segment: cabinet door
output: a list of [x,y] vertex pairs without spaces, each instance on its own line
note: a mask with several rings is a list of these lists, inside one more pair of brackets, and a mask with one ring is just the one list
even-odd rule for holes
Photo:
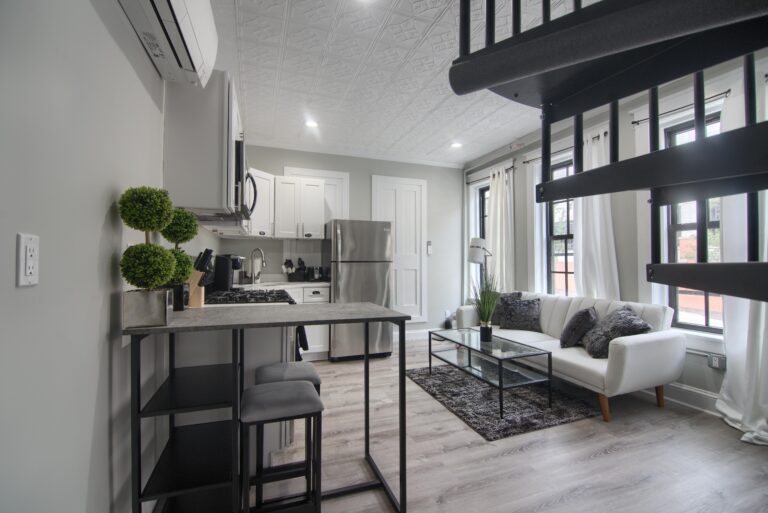
[[307,239],[311,238],[318,239],[322,239],[324,234],[325,216],[325,184],[323,179],[303,178],[300,181],[300,198],[299,202],[300,218],[300,238]]
[[298,238],[300,206],[300,199],[301,179],[290,177],[279,177],[275,177],[274,214],[274,236],[280,238]]
[[[249,172],[254,179],[256,195],[255,201],[255,207],[251,217],[251,224],[250,235],[257,237],[272,237],[275,211],[274,208],[274,188],[275,176],[255,169],[250,169]],[[252,198],[246,198],[246,202],[250,205]]]
[[305,327],[309,349],[306,353],[321,353],[329,351],[329,339],[330,327],[327,325],[312,325]]

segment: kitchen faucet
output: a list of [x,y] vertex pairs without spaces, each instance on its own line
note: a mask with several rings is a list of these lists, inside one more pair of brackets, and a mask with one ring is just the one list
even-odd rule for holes
[[[267,264],[264,253],[262,249],[257,247],[252,251],[250,256],[251,262],[251,272],[252,284],[260,283],[260,279],[262,270],[266,268]],[[256,260],[259,256],[261,263],[257,271],[256,267]]]

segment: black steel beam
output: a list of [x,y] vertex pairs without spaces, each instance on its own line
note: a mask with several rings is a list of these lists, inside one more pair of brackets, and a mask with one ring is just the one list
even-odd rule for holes
[[[696,140],[704,140],[706,136],[705,90],[704,71],[697,71],[694,76],[694,127]],[[708,258],[707,225],[708,209],[706,200],[697,200],[697,223],[696,227],[697,251],[697,262],[702,263],[707,262]]]
[[460,0],[459,31],[459,57],[469,56],[470,52],[470,0]]
[[512,0],[512,32],[513,36],[520,34],[522,25],[521,20],[521,0]]
[[768,190],[768,171],[767,173],[717,180],[712,180],[669,187],[658,188],[657,202],[660,206],[692,201],[699,201],[714,198],[746,193],[753,194],[754,191]]
[[582,8],[582,4],[581,0],[574,0],[573,3],[574,12],[575,11],[577,11],[581,9]]
[[619,161],[619,105],[617,100],[610,103],[609,112],[609,162],[614,163]]
[[541,105],[541,174],[542,184],[551,181],[551,123],[549,119],[550,115],[550,110],[548,105]]
[[[659,199],[659,189],[651,189],[650,203],[651,217],[650,215],[651,229],[651,262],[656,264],[661,262],[661,213]],[[650,149],[651,153],[655,152],[659,150],[659,96],[657,87],[652,87],[649,91],[649,127]]]
[[741,263],[653,264],[647,264],[647,277],[649,282],[657,283],[720,294],[745,298],[761,301],[768,301],[768,263],[762,262],[745,262]]
[[495,27],[496,9],[495,0],[486,0],[486,15],[485,38],[485,47],[492,47],[495,43]]
[[[758,197],[756,192],[749,192],[747,196],[747,261],[757,261],[760,259],[759,242],[759,206]],[[755,60],[753,54],[749,54],[744,57],[743,67],[744,77],[745,111],[745,120],[747,125],[755,125],[757,115],[756,96],[755,73]]]
[[577,114],[574,118],[574,131],[573,154],[573,165],[575,173],[580,173],[584,170],[583,157],[583,147],[584,143],[583,134],[583,114]]
[[551,9],[550,0],[541,0],[542,6],[542,22],[545,24],[550,22],[551,18]]
[[763,123],[734,130],[679,146],[620,161],[588,172],[537,185],[537,202],[541,202],[657,187],[666,187],[711,180],[763,174],[768,171],[768,123]]

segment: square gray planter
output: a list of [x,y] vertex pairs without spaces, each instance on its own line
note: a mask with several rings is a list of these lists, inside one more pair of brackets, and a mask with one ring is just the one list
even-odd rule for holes
[[156,290],[133,290],[124,292],[122,300],[122,324],[124,329],[129,328],[167,325],[173,310],[173,300],[172,289],[158,289]]

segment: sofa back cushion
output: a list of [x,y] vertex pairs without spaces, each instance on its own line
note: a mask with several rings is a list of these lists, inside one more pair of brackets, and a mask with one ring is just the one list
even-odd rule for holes
[[565,325],[576,312],[585,308],[594,307],[599,321],[609,313],[625,305],[630,306],[637,315],[651,326],[651,331],[660,331],[671,327],[673,310],[665,305],[660,305],[590,298],[558,296],[554,295],[523,292],[522,299],[532,299],[539,298],[541,302],[541,312],[540,319],[542,332],[559,339]]

